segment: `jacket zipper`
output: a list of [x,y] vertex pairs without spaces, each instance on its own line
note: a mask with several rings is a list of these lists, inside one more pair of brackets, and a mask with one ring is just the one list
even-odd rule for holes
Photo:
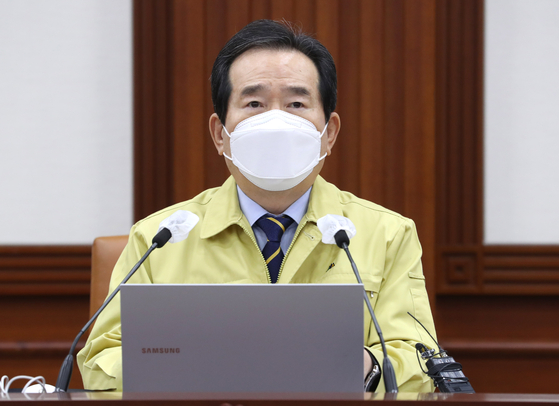
[[302,227],[297,229],[295,234],[292,240],[287,252],[285,253],[284,258],[281,263],[279,272],[278,273],[278,281],[280,277],[284,266],[285,260],[285,259],[290,251],[294,243],[294,242],[303,229],[307,222],[306,220]]
[[[249,236],[258,250],[260,254],[263,261],[264,266],[266,270],[266,274],[267,278],[269,284],[271,284],[271,277],[267,266],[266,261],[259,247],[257,242],[252,234],[241,224],[239,224],[243,229],[245,233]],[[283,266],[283,261],[282,263],[282,268]],[[280,274],[281,272],[281,267],[280,269]],[[279,280],[279,276],[278,274],[278,278]]]

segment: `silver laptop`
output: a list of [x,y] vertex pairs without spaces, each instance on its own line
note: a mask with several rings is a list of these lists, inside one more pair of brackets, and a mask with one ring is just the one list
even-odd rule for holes
[[212,284],[208,285],[130,285],[122,286],[121,306],[123,365],[123,391],[128,392],[166,392],[229,393],[240,392],[263,393],[363,393],[363,285],[303,284],[257,285]]

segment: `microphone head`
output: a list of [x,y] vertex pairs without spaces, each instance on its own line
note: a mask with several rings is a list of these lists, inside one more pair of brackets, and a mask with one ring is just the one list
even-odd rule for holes
[[171,239],[172,235],[171,231],[166,227],[159,230],[152,240],[152,244],[157,243],[157,248],[161,248]]
[[349,239],[353,238],[356,233],[356,228],[349,218],[333,214],[329,214],[317,220],[317,225],[322,234],[322,242],[326,244],[335,244],[341,247],[338,243],[335,236],[341,230],[345,231],[345,237],[343,237],[341,232],[339,238],[345,238],[348,246],[349,244]]
[[199,221],[199,217],[190,211],[178,210],[170,216],[165,219],[160,223],[157,235],[163,230],[166,229],[170,232],[170,236],[168,240],[171,243],[177,243],[187,238],[190,232]]
[[340,248],[347,248],[349,245],[349,238],[346,231],[342,229],[341,228],[334,236],[335,241],[336,245]]

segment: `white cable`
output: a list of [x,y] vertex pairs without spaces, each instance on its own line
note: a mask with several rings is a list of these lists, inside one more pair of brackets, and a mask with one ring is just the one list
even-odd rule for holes
[[4,375],[0,380],[0,395],[2,395],[2,398],[7,392],[7,390],[5,390],[5,383],[8,379],[8,376]]
[[28,379],[28,381],[22,390],[23,394],[32,383],[36,382],[40,385],[42,389],[42,393],[46,393],[46,387],[45,389],[46,382],[44,376],[38,376],[34,377],[30,376],[22,375],[17,376],[10,379],[7,375],[3,375],[0,381],[0,393],[4,396],[8,395],[9,388],[14,381],[21,379]]
[[45,378],[42,376],[36,376],[27,382],[27,383],[22,390],[23,393],[26,393],[28,389],[31,385],[32,383],[37,382],[41,387],[42,392],[40,393],[46,393],[47,391],[45,386],[46,384]]

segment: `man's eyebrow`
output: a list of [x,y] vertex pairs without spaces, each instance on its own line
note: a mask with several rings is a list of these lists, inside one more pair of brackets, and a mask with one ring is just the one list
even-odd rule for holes
[[[304,96],[310,96],[311,94],[310,90],[306,87],[300,86],[287,86],[283,88],[283,90],[295,95]],[[247,86],[243,89],[241,93],[241,97],[253,95],[265,89],[267,87],[262,84],[253,85]]]
[[289,86],[285,88],[287,91],[296,95],[305,96],[310,96],[311,94],[310,90],[308,88],[300,86]]
[[263,90],[264,89],[264,85],[260,84],[257,84],[255,85],[248,86],[244,88],[243,89],[241,93],[241,96],[253,95]]

